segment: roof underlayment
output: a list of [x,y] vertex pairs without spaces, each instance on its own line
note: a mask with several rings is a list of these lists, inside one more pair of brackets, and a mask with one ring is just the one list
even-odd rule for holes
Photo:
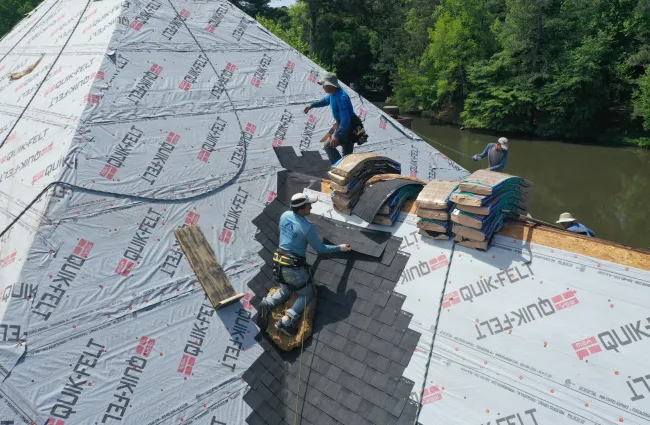
[[[39,193],[57,180],[68,184],[54,186],[3,236],[0,247],[0,424],[193,424],[295,423],[288,404],[302,379],[304,397],[297,423],[412,423],[421,401],[420,424],[491,424],[512,425],[650,423],[650,372],[644,362],[650,338],[648,255],[636,263],[584,252],[585,241],[575,237],[560,250],[549,237],[543,245],[529,239],[530,232],[498,237],[488,253],[467,249],[446,241],[421,240],[413,214],[403,213],[391,229],[334,212],[317,179],[326,171],[316,142],[333,123],[327,108],[301,113],[305,104],[323,95],[317,79],[323,71],[227,2],[47,0],[0,42],[0,229],[4,229]],[[252,322],[262,285],[275,212],[293,191],[304,190],[322,194],[313,212],[334,221],[317,220],[328,237],[362,237],[365,227],[390,233],[380,256],[320,258],[316,283],[325,286],[315,321],[316,330],[303,358],[282,354],[261,337]],[[348,89],[371,138],[358,152],[376,152],[402,163],[402,172],[421,179],[461,179],[468,173]],[[175,240],[172,230],[188,224],[199,224],[236,289],[249,294],[239,303],[214,312]],[[15,81],[7,78],[40,60],[32,72]],[[433,354],[430,350],[436,318],[440,317]],[[351,227],[341,234],[331,229],[344,224]],[[373,254],[378,247],[368,242],[364,249]]]

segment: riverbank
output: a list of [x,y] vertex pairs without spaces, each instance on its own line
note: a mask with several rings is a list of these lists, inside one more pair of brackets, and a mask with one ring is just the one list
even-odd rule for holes
[[[412,111],[401,113],[405,116],[430,120],[431,125],[447,125],[452,126],[478,134],[503,136],[513,138],[520,138],[530,140],[548,140],[548,138],[523,133],[509,132],[501,132],[489,129],[473,128],[469,128],[463,125],[460,118],[460,111],[450,108],[440,111]],[[633,147],[650,150],[650,134],[627,134],[623,132],[612,131],[611,133],[606,133],[596,139],[559,139],[560,142],[587,145],[615,147]]]
[[[565,143],[556,140],[509,137],[510,150],[506,173],[524,177],[535,183],[530,215],[541,220],[554,223],[562,212],[571,212],[581,222],[592,229],[598,237],[627,245],[650,249],[650,222],[646,219],[647,195],[650,191],[650,151],[636,148],[599,146],[583,144]],[[481,152],[488,143],[495,142],[497,135],[461,130],[456,126],[433,125],[427,118],[414,117],[412,123],[413,131],[436,142],[433,147],[471,172],[487,166],[485,160],[478,162],[472,161],[469,157]]]

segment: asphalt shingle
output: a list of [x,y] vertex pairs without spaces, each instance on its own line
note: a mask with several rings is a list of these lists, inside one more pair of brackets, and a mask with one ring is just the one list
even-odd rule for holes
[[[321,218],[315,218],[322,232],[329,233],[328,238],[356,241],[365,253],[341,253],[319,257],[309,248],[307,257],[314,270],[314,280],[318,290],[317,310],[313,325],[313,337],[306,341],[300,365],[300,350],[284,352],[268,341],[266,335],[258,335],[257,339],[265,351],[242,376],[251,388],[244,398],[254,411],[247,419],[247,423],[276,425],[294,422],[296,397],[300,383],[299,415],[303,424],[390,424],[413,423],[416,405],[407,401],[414,384],[402,376],[421,335],[408,328],[412,315],[402,310],[405,296],[393,292],[409,257],[397,251],[403,241],[389,233],[372,231]],[[256,306],[274,283],[270,264],[272,252],[276,247],[278,219],[288,207],[282,201],[289,193],[285,193],[269,204],[253,222],[260,230],[255,237],[262,246],[259,254],[267,263],[248,285],[256,296],[251,302]],[[293,187],[313,184],[311,177],[320,173],[319,167],[309,168],[310,164],[321,164],[316,153],[305,152],[299,158],[292,149],[276,148],[282,166],[306,175],[294,177],[292,172],[284,171],[278,177],[278,187]]]

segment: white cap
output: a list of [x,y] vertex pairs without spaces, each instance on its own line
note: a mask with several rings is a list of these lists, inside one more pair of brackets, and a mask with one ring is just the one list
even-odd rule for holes
[[573,216],[569,213],[567,212],[561,214],[558,221],[555,222],[558,223],[571,222],[576,221],[576,219],[572,217]]
[[498,139],[498,142],[504,150],[508,150],[508,139],[504,137],[502,137]]
[[292,196],[291,201],[291,208],[300,207],[308,203],[310,204],[318,201],[318,197],[314,195],[306,195],[302,193],[297,193]]

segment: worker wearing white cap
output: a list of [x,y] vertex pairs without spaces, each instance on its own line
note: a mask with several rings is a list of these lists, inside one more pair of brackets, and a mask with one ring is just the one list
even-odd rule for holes
[[315,226],[306,218],[311,212],[311,204],[318,200],[317,196],[306,195],[302,193],[296,193],[291,200],[291,210],[283,213],[279,223],[279,246],[274,255],[273,264],[275,277],[280,285],[280,290],[264,298],[259,308],[258,324],[262,329],[266,328],[269,313],[275,307],[288,299],[293,292],[298,292],[298,297],[292,306],[276,324],[278,330],[290,336],[295,336],[298,331],[298,320],[306,306],[313,297],[313,287],[310,283],[310,275],[306,258],[307,243],[319,254],[351,251],[350,244],[332,245],[325,245],[318,235]]
[[475,155],[471,158],[475,161],[478,161],[483,158],[488,157],[489,170],[493,171],[502,172],[506,164],[508,155],[508,140],[504,137],[499,138],[497,143],[491,143],[487,145],[485,149],[481,154]]
[[593,231],[577,221],[570,213],[566,212],[560,215],[559,219],[556,223],[560,224],[567,230],[571,232],[579,234],[590,237],[595,237],[595,233]]

